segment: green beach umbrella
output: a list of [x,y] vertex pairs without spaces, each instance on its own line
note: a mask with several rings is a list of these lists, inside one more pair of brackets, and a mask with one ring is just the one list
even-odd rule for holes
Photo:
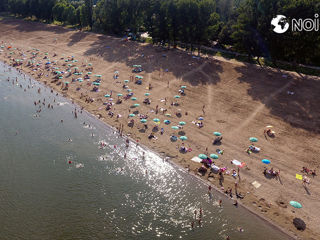
[[203,154],[199,154],[198,157],[201,159],[207,159],[208,158],[207,155]]
[[92,66],[92,63],[89,63],[88,66]]
[[63,79],[62,75],[61,77],[60,75],[59,79]]
[[89,75],[90,75],[93,73],[91,72],[86,73]]
[[100,84],[101,83],[93,82],[93,85],[99,86]]
[[214,159],[218,159],[219,158],[218,155],[214,154],[210,154],[210,157]]
[[109,98],[110,96],[111,95],[107,94],[103,96]]
[[94,75],[97,77],[102,77],[102,75],[98,74]]
[[181,136],[180,139],[181,140],[183,141],[189,139],[185,136]]
[[135,104],[132,106],[137,107],[141,106],[139,105],[141,104]]
[[185,86],[181,86],[181,89],[186,89],[188,87]]
[[181,97],[179,95],[175,95],[175,96],[173,97],[177,99]]
[[180,128],[177,126],[172,126],[171,128],[175,130],[178,130]]
[[154,118],[153,121],[156,122],[160,122],[160,119],[156,118]]
[[179,125],[184,126],[182,125],[186,125],[186,122],[181,121],[180,123],[179,121]]
[[290,205],[294,207],[295,208],[302,208],[302,205],[298,202],[294,201],[290,201]]
[[124,95],[120,93],[119,93],[116,95],[119,97]]
[[165,125],[166,124],[170,124],[172,122],[169,120],[164,120]]
[[258,139],[254,137],[250,137],[249,140],[252,142],[258,142]]
[[138,75],[134,76],[139,79],[143,79],[143,77]]
[[124,80],[125,83],[128,83],[130,81],[128,80]]
[[136,97],[132,97],[132,98],[130,99],[134,101],[138,99]]
[[134,114],[129,114],[129,117],[134,117],[136,115]]
[[213,134],[216,136],[220,136],[223,135],[219,132],[214,132]]
[[145,119],[141,119],[140,122],[142,123],[146,123],[148,121]]
[[148,96],[150,95],[150,93],[146,93],[143,95]]
[[66,81],[65,84],[70,84],[70,82]]
[[132,92],[132,89],[127,89],[127,92]]

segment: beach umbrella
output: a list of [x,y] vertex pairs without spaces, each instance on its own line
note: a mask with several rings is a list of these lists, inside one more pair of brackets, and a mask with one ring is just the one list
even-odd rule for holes
[[171,128],[175,130],[178,130],[180,128],[177,126],[172,126]]
[[51,62],[47,62],[46,65],[52,64],[51,63]]
[[185,86],[181,86],[181,89],[186,89],[188,87]]
[[170,124],[172,122],[169,120],[164,120],[165,125],[166,124]]
[[181,97],[179,95],[175,95],[175,96],[173,97],[177,99]]
[[143,77],[141,76],[136,75],[135,77],[139,79],[143,79]]
[[171,114],[170,113],[166,113],[165,116],[170,117],[171,117]]
[[181,136],[180,139],[181,140],[183,141],[189,139],[185,136]]
[[154,118],[153,121],[157,123],[160,122],[160,119],[156,118]]
[[289,204],[295,208],[302,208],[302,206],[299,202],[293,201],[288,202],[291,203]]
[[177,137],[176,136],[172,136],[169,138],[173,141],[177,141]]
[[65,84],[70,84],[70,82],[66,81]]
[[109,98],[110,96],[111,95],[107,94],[103,96]]
[[74,69],[78,69],[78,67],[74,67]]
[[119,97],[124,95],[120,93],[119,93],[116,95]]
[[204,120],[204,118],[203,117],[199,117],[198,120]]
[[71,64],[66,65],[70,67],[73,65]]
[[141,104],[135,104],[132,106],[137,107],[141,106],[139,105]]
[[178,125],[184,126],[182,125],[186,125],[186,122],[182,121],[178,123],[180,124]]
[[97,74],[94,76],[98,77],[102,77],[102,75]]
[[203,154],[199,154],[198,157],[201,159],[207,159],[208,158],[207,155]]
[[218,159],[219,158],[218,155],[214,154],[210,154],[210,157],[214,159]]
[[250,137],[249,140],[252,142],[258,142],[258,139],[254,137]]
[[77,81],[82,82],[84,81],[81,79]]
[[127,92],[132,92],[132,89],[127,89]]
[[101,83],[93,82],[93,85],[99,86],[100,84]]
[[129,117],[134,117],[136,115],[134,114],[129,114]]
[[59,79],[63,79],[62,75],[61,77],[60,75]]
[[143,95],[148,96],[150,95],[150,93],[146,93]]
[[90,75],[93,73],[91,72],[86,73],[89,75]]
[[92,63],[89,63],[88,66],[92,66]]
[[219,132],[214,132],[213,134],[216,136],[220,136],[223,135]]
[[130,81],[128,80],[124,80],[125,83],[128,83]]
[[130,99],[134,101],[138,99],[136,97],[132,97],[132,98]]
[[271,161],[267,159],[263,159],[262,162],[262,163],[266,164],[270,164],[271,162]]
[[141,119],[140,122],[142,123],[146,123],[147,121],[147,119]]

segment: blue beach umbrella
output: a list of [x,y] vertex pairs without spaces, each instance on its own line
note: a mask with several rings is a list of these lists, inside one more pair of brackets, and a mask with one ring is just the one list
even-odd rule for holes
[[164,120],[165,125],[166,124],[170,124],[172,122],[169,120]]
[[258,139],[254,137],[250,137],[249,140],[252,142],[258,142]]
[[214,154],[210,154],[210,157],[214,159],[218,159],[219,158],[218,155]]
[[267,159],[263,159],[262,162],[262,163],[266,164],[270,164],[271,162],[271,161]]
[[199,154],[198,157],[201,159],[207,159],[208,158],[207,155],[203,154]]
[[299,202],[293,201],[288,202],[291,203],[289,204],[295,208],[302,208],[302,206]]

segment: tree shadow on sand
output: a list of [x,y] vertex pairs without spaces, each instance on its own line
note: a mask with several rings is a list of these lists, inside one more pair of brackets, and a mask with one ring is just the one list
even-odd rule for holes
[[316,133],[320,133],[320,107],[318,106],[320,102],[320,80],[315,77],[309,76],[293,76],[284,74],[280,71],[276,72],[269,69],[262,69],[252,65],[246,64],[245,66],[237,67],[236,70],[243,75],[239,78],[240,82],[248,83],[250,87],[247,93],[255,100],[259,101],[265,105],[265,107],[269,109],[271,114],[280,118],[294,127],[299,128]]

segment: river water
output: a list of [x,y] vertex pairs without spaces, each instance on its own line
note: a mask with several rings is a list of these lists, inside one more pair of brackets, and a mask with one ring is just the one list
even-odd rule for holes
[[[29,76],[25,79],[14,70],[10,72],[0,62],[0,239],[39,239],[43,240],[50,239],[140,239],[224,239],[228,235],[233,239],[289,239],[285,235],[241,207],[235,208],[230,200],[213,191],[213,200],[209,199],[206,185],[183,170],[165,162],[155,154],[131,143],[127,150],[123,139],[118,137],[112,129],[85,113],[79,114],[76,120],[72,113],[75,107],[71,102],[53,93],[47,88],[34,81],[29,81]],[[197,217],[201,207],[203,212],[201,228],[196,220],[192,231],[190,225],[194,218],[194,211],[198,210]],[[35,106],[34,101],[45,99],[46,106],[42,106],[41,114],[36,112],[40,105]],[[104,149],[100,148],[99,141],[104,141],[108,144]],[[216,203],[220,198],[224,202],[221,207]],[[53,109],[46,108],[49,103],[53,104]],[[11,81],[18,77],[18,83]],[[243,228],[244,232],[239,232],[239,227]],[[36,92],[40,86],[41,93]],[[127,158],[123,157],[126,150]],[[145,152],[144,159],[141,152]]]

